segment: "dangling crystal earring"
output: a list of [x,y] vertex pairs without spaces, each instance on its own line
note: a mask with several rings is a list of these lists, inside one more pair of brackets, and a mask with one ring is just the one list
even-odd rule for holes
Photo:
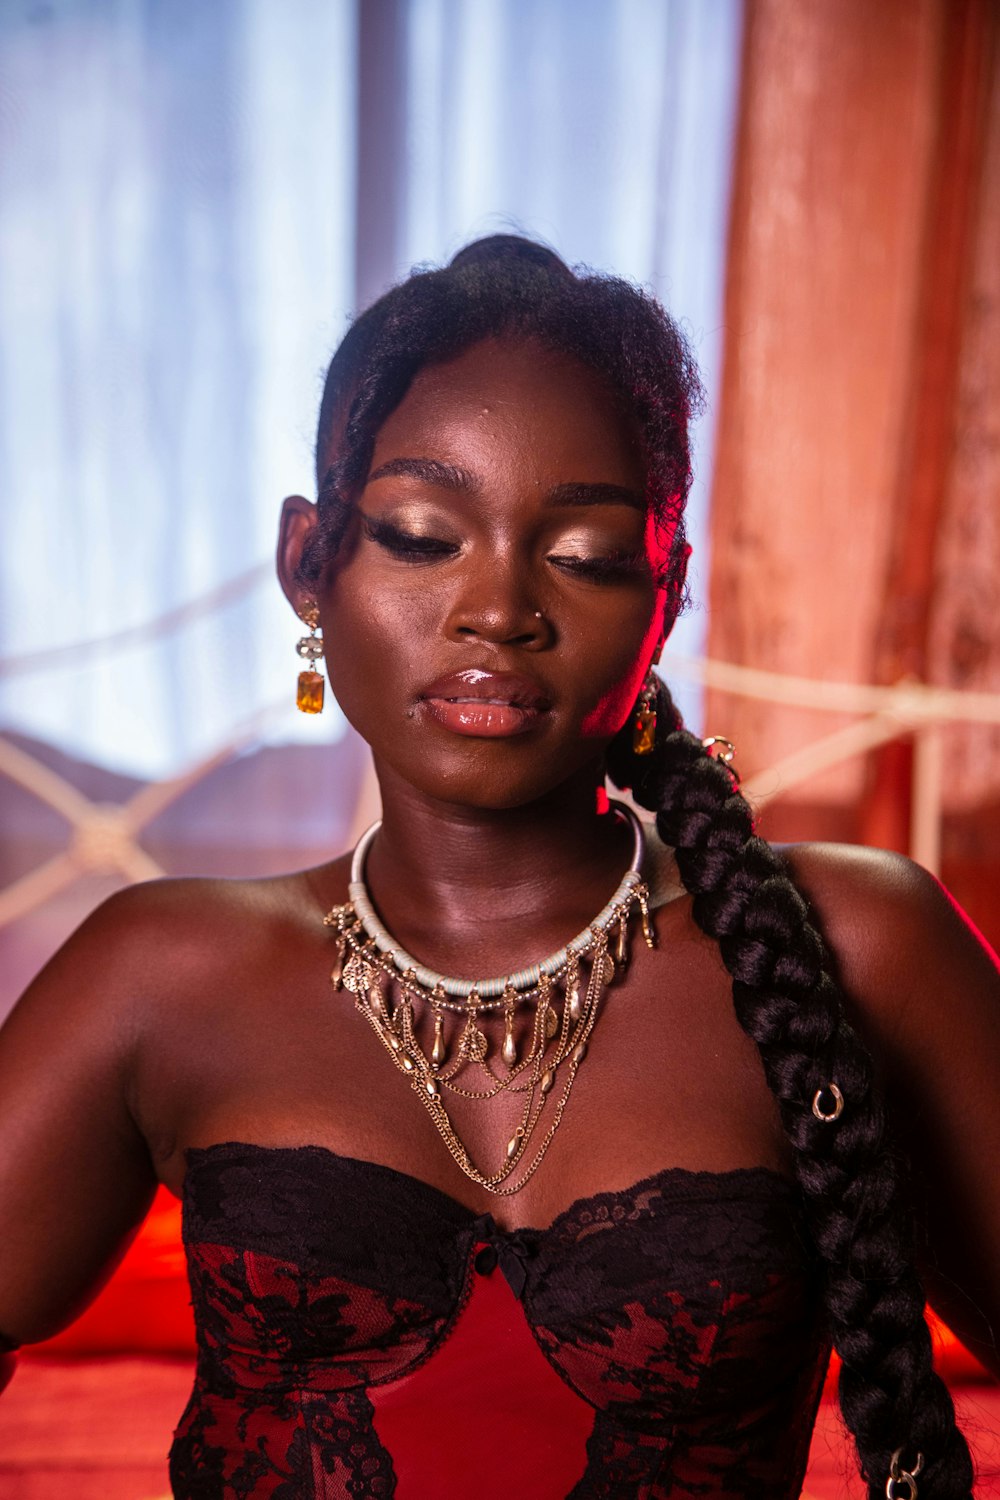
[[315,669],[315,663],[323,657],[323,640],[316,633],[319,620],[319,610],[315,601],[311,601],[300,610],[300,617],[310,630],[311,634],[300,639],[296,648],[298,655],[310,663],[309,668],[300,672],[298,677],[296,703],[299,710],[309,714],[317,714],[323,711],[325,685],[322,673]]
[[652,753],[655,745],[655,734],[657,722],[656,701],[656,677],[651,667],[648,672],[638,701],[636,714],[633,724],[632,748],[635,755],[644,756]]

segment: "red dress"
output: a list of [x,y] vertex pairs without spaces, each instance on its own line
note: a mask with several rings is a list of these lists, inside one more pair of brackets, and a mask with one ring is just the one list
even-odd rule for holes
[[793,1185],[768,1168],[702,1174],[669,1167],[628,1189],[579,1200],[545,1230],[504,1231],[435,1188],[398,1171],[315,1147],[273,1148],[231,1142],[189,1152],[184,1194],[184,1229],[199,1347],[195,1386],[171,1449],[171,1479],[177,1500],[259,1497],[268,1500],[565,1500],[689,1500],[790,1500],[799,1496],[828,1348],[815,1270]]

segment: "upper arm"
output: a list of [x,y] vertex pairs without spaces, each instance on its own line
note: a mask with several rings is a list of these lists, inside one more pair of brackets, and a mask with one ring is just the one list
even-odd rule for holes
[[147,1147],[130,1110],[131,1065],[141,1021],[144,951],[143,934],[151,901],[140,887],[117,895],[97,911],[54,957],[18,1003],[0,1033],[0,1331],[18,1342],[36,1341],[55,1332],[80,1311],[116,1263],[145,1214],[156,1185]]
[[975,1353],[1000,1373],[1000,1170],[1000,1112],[996,1103],[1000,1076],[1000,972],[993,954],[942,886],[923,869],[903,857],[860,848],[801,846],[788,852],[796,879],[813,907],[832,952],[852,1020],[872,1050],[882,1078],[894,1134],[910,1158],[922,1272],[931,1302]]

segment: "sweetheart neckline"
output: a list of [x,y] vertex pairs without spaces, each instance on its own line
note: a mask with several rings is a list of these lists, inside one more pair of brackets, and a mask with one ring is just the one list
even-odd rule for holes
[[399,1180],[410,1190],[440,1199],[471,1224],[487,1225],[492,1235],[509,1239],[525,1235],[542,1239],[553,1235],[562,1223],[583,1209],[599,1205],[602,1201],[632,1195],[667,1181],[680,1184],[736,1182],[767,1184],[769,1194],[792,1195],[796,1192],[796,1182],[775,1168],[763,1165],[730,1168],[719,1171],[686,1168],[678,1165],[664,1167],[620,1189],[608,1189],[575,1198],[546,1227],[523,1226],[511,1229],[497,1223],[491,1213],[478,1213],[446,1190],[403,1170],[365,1158],[340,1153],[318,1143],[302,1143],[294,1146],[264,1144],[237,1140],[229,1140],[185,1148],[186,1171],[181,1186],[181,1203],[186,1203],[188,1178],[195,1159],[234,1149],[273,1156],[317,1153],[326,1159],[353,1169],[359,1168]]

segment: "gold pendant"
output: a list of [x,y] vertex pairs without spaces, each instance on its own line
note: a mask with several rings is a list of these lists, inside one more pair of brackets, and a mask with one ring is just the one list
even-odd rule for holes
[[343,973],[346,942],[344,938],[339,938],[337,945],[337,953],[330,976],[331,982],[335,990],[340,990]]
[[505,1012],[505,1033],[501,1053],[504,1063],[509,1067],[513,1067],[517,1061],[517,1050],[513,1035],[514,1013],[512,1007]]
[[566,985],[566,1004],[571,1021],[578,1021],[581,1011],[581,1005],[579,971],[575,960],[567,972]]
[[446,1053],[443,1037],[443,1017],[438,1013],[435,1018],[435,1032],[431,1055],[431,1061],[435,1067],[439,1067],[445,1061]]

